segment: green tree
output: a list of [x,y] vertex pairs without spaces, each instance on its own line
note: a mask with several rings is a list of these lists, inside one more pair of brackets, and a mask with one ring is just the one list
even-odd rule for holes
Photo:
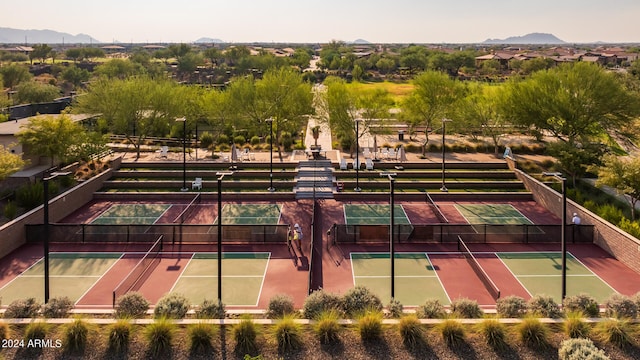
[[128,59],[112,59],[97,66],[94,72],[97,75],[101,76],[105,76],[109,78],[117,78],[124,79],[131,76],[138,74],[139,75],[143,73],[140,65],[133,62]]
[[353,68],[352,73],[353,79],[356,81],[360,81],[363,79],[364,73],[364,72],[363,68],[358,65],[355,65]]
[[84,52],[82,48],[71,48],[67,50],[66,49],[65,54],[66,58],[72,59],[75,63],[80,60],[84,58]]
[[596,182],[596,186],[608,186],[614,188],[618,194],[623,195],[629,202],[631,210],[632,220],[636,219],[635,211],[636,205],[640,199],[640,157],[632,157],[626,160],[614,155],[607,155],[604,159],[604,165],[598,169],[598,178]]
[[312,50],[308,48],[301,47],[296,49],[290,61],[290,65],[296,66],[301,70],[309,67],[313,52]]
[[466,87],[461,83],[452,79],[447,75],[443,73],[435,71],[427,71],[413,78],[414,89],[403,101],[402,106],[402,117],[408,122],[410,129],[410,133],[414,133],[417,127],[425,127],[425,140],[423,143],[423,155],[426,155],[426,146],[429,139],[428,134],[430,129],[435,125],[440,123],[445,118],[452,117],[456,114],[454,105],[466,95]]
[[412,71],[421,71],[425,69],[428,62],[427,49],[421,46],[412,45],[402,50],[400,56],[400,65],[408,68]]
[[509,115],[513,122],[535,127],[539,130],[546,131],[561,140],[573,145],[579,142],[588,143],[608,130],[616,130],[638,114],[637,97],[628,92],[614,74],[609,73],[597,65],[589,63],[580,62],[546,70],[538,71],[525,80],[521,81],[515,79],[508,82],[505,94],[500,100],[501,113]]
[[396,64],[394,60],[389,58],[382,58],[377,61],[375,65],[376,67],[381,73],[386,74],[393,72],[396,68]]
[[90,77],[89,71],[79,68],[74,65],[66,67],[63,71],[61,75],[62,79],[72,84],[76,87],[80,86],[84,82],[88,81]]
[[44,63],[46,59],[47,58],[48,58],[52,49],[49,45],[45,44],[39,44],[33,46],[33,51],[29,53],[30,62],[33,63],[33,59],[41,59],[41,62]]
[[172,81],[166,80],[154,80],[147,77],[142,76],[123,79],[111,79],[103,78],[91,84],[88,91],[84,96],[78,97],[74,112],[100,113],[106,121],[110,131],[116,134],[123,134],[134,145],[138,158],[140,155],[140,147],[148,136],[155,135],[166,136],[174,123],[176,118],[185,116],[187,109],[188,102],[183,93],[179,91],[179,85]]
[[472,133],[477,132],[481,133],[485,136],[491,138],[494,146],[494,153],[497,155],[499,151],[500,140],[505,133],[505,123],[504,119],[498,111],[496,98],[499,88],[478,83],[473,83],[468,87],[469,91],[467,95],[458,105],[455,118],[456,122],[462,124],[456,126],[457,130],[465,128]]
[[223,57],[222,53],[218,48],[214,47],[209,47],[211,48],[206,49],[203,53],[204,58],[208,59],[211,66],[218,66],[220,61],[224,58]]
[[55,116],[39,116],[34,118],[16,135],[20,142],[24,147],[28,148],[31,153],[43,156],[48,156],[51,160],[51,166],[55,165],[56,161],[64,161],[73,156],[74,149],[79,145],[84,137],[84,130],[81,125],[73,121],[69,115]]
[[32,76],[30,74],[27,66],[20,64],[14,63],[0,67],[0,73],[2,76],[4,82],[4,86],[9,88],[13,88],[22,82],[25,82],[30,80]]
[[22,169],[25,163],[20,156],[13,153],[3,145],[0,145],[0,181],[4,180],[8,176]]
[[20,104],[50,102],[59,97],[60,97],[60,89],[53,85],[43,84],[33,81],[26,82],[23,82],[16,87],[15,101]]
[[577,179],[583,176],[591,166],[598,166],[601,162],[601,158],[605,151],[604,146],[597,143],[577,144],[573,145],[569,143],[560,141],[556,141],[547,145],[549,155],[557,158],[560,168],[571,177],[573,187],[575,187]]

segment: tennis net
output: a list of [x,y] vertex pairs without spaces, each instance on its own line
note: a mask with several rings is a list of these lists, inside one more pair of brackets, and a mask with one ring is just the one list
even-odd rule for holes
[[184,224],[186,220],[193,212],[196,208],[201,202],[202,194],[198,193],[181,213],[177,216],[176,217],[173,222],[174,224],[178,223],[180,224]]
[[138,289],[150,274],[158,265],[161,259],[160,255],[163,247],[163,239],[164,235],[161,235],[157,240],[138,262],[125,278],[119,283],[113,291],[113,305],[115,308],[116,301],[119,297],[131,291],[134,291]]
[[445,216],[442,212],[440,208],[434,201],[428,192],[426,192],[426,198],[428,203],[434,208],[434,212],[435,214],[442,223],[449,223],[448,219]]
[[500,291],[499,289],[480,265],[460,236],[458,236],[458,251],[462,252],[465,257],[472,268],[476,274],[478,276],[494,299],[498,299],[500,296]]

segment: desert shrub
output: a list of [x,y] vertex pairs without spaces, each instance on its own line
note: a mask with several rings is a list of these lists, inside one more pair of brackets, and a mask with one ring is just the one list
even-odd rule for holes
[[408,315],[400,318],[398,325],[398,329],[401,337],[405,346],[409,348],[414,348],[423,341],[423,332],[421,324],[416,315]]
[[33,318],[37,317],[40,310],[41,306],[36,300],[35,298],[29,298],[25,299],[21,299],[15,300],[9,304],[4,314],[4,318]]
[[477,301],[466,298],[458,298],[452,302],[451,307],[452,313],[458,317],[463,318],[480,318],[483,316],[483,312],[478,305]]
[[607,203],[602,205],[598,206],[596,211],[600,217],[614,224],[617,224],[625,217],[623,211],[613,204]]
[[190,308],[190,304],[188,300],[181,294],[173,293],[169,293],[161,298],[156,305],[154,311],[154,318],[161,318],[180,319],[184,318]]
[[88,324],[84,321],[80,319],[75,319],[74,321],[68,324],[64,328],[64,339],[63,343],[64,345],[64,349],[68,352],[76,352],[84,350],[87,341],[89,330]]
[[319,339],[322,344],[328,344],[337,340],[341,327],[338,321],[339,315],[338,311],[334,309],[328,310],[322,312],[315,317],[316,321],[314,325],[314,330]]
[[59,176],[57,179],[59,180],[60,184],[63,188],[67,188],[72,186],[75,182],[75,178],[71,175],[66,175],[64,176]]
[[495,319],[485,319],[477,325],[478,332],[484,337],[486,343],[494,349],[503,349],[506,345],[506,336],[507,334],[506,325]]
[[593,360],[608,360],[609,358],[602,350],[597,348],[590,339],[566,339],[561,342],[558,352],[558,356],[559,360],[582,360],[586,359]]
[[146,326],[144,332],[144,336],[148,343],[149,354],[155,358],[159,358],[159,355],[169,353],[172,347],[172,342],[176,329],[176,325],[164,318],[160,319],[157,319],[152,323]]
[[266,314],[268,318],[273,319],[282,317],[286,315],[295,313],[293,299],[289,295],[283,294],[277,294],[272,297],[269,301]]
[[309,319],[315,319],[324,312],[333,310],[337,313],[340,309],[341,301],[339,296],[322,290],[318,290],[310,294],[305,300],[303,307],[303,317]]
[[0,341],[8,339],[10,339],[11,332],[10,329],[9,325],[3,322],[0,322]]
[[353,316],[359,313],[361,313],[367,310],[372,310],[381,311],[383,307],[380,299],[367,288],[363,286],[357,286],[350,289],[342,296],[342,310],[349,316]]
[[28,341],[29,340],[41,339],[45,339],[47,335],[49,325],[46,323],[41,321],[37,321],[28,324],[25,329],[24,334],[24,340]]
[[128,348],[131,335],[132,326],[127,320],[120,319],[108,327],[108,350],[115,353],[119,353],[124,351]]
[[139,318],[144,316],[149,308],[149,302],[145,299],[143,295],[138,292],[129,292],[119,297],[116,301],[116,309],[115,314],[116,318]]
[[246,138],[244,136],[240,135],[237,135],[233,137],[233,142],[236,144],[241,145],[246,143]]
[[236,344],[235,349],[236,353],[241,354],[249,354],[254,353],[257,349],[257,343],[258,329],[255,323],[247,316],[244,316],[241,321],[233,326],[232,330],[232,334]]
[[517,327],[517,332],[521,341],[527,346],[540,348],[541,347],[546,347],[548,344],[548,334],[549,330],[538,318],[530,317],[526,317]]
[[462,344],[465,338],[465,333],[463,325],[459,321],[452,319],[447,319],[442,322],[436,326],[436,330],[440,333],[443,339],[447,346],[452,347],[456,347]]
[[571,296],[567,296],[563,301],[563,307],[566,312],[581,312],[584,316],[591,317],[595,317],[599,316],[599,309],[598,302],[591,296],[587,294],[582,293],[580,294]]
[[187,329],[187,333],[190,351],[193,353],[203,352],[210,353],[212,348],[212,340],[215,334],[215,328],[211,324],[201,323],[191,325]]
[[363,315],[358,318],[357,327],[360,336],[363,341],[374,341],[379,340],[382,335],[382,324],[383,314],[378,310],[368,310]]
[[610,317],[614,317],[619,319],[624,318],[633,319],[637,317],[637,305],[630,297],[616,293],[613,293],[605,302],[605,311],[606,315]]
[[539,316],[550,318],[560,318],[562,314],[558,305],[551,296],[543,295],[534,295],[527,303],[528,309],[530,313],[535,314]]
[[425,319],[437,319],[444,318],[445,314],[445,310],[443,305],[436,299],[427,299],[423,305],[419,306],[416,310],[416,314],[418,318]]
[[527,303],[523,298],[518,296],[513,295],[502,298],[499,298],[496,302],[496,310],[498,315],[503,318],[519,318],[525,315],[527,311]]
[[214,138],[212,134],[208,132],[203,132],[199,137],[200,147],[203,148],[209,148],[214,142]]
[[48,303],[43,306],[43,316],[46,318],[62,318],[67,317],[70,311],[74,306],[72,301],[68,297],[64,296],[62,297],[54,298],[50,299]]
[[218,136],[217,143],[219,145],[228,145],[229,143],[229,137],[225,134],[221,134]]
[[567,335],[571,338],[586,338],[589,332],[589,327],[586,322],[582,319],[582,312],[567,312],[567,318],[564,323],[564,330]]
[[299,349],[303,343],[301,325],[296,323],[291,315],[286,315],[274,325],[274,336],[278,345],[279,351],[286,352]]
[[217,300],[204,300],[202,304],[196,308],[195,312],[195,316],[200,319],[208,318],[217,319],[221,319],[225,318],[226,310],[225,312],[225,307],[224,303],[220,302]]
[[395,299],[391,299],[387,307],[388,312],[388,316],[391,318],[400,318],[403,314],[403,306],[399,301]]
[[258,145],[260,142],[260,137],[256,135],[253,135],[250,140],[250,144],[253,146]]
[[[35,207],[43,203],[43,194],[44,190],[42,182],[35,182],[35,183],[22,186],[16,190],[16,200],[18,205],[26,209],[30,209]],[[48,184],[51,185],[52,183]]]
[[596,325],[596,331],[599,338],[605,342],[621,348],[623,348],[634,344],[633,335],[633,330],[628,320],[608,319]]
[[636,220],[637,221],[632,221],[628,219],[624,218],[617,224],[620,229],[637,238],[640,239],[640,222]]
[[16,217],[18,209],[16,203],[12,201],[8,201],[5,205],[3,210],[3,214],[7,219],[12,220]]

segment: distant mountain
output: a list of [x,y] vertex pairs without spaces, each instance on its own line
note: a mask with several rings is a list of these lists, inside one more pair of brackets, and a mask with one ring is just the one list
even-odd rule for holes
[[362,39],[357,39],[353,41],[353,44],[365,45],[372,44],[369,41]]
[[483,44],[565,44],[566,42],[562,40],[551,34],[543,33],[532,33],[522,36],[509,37],[505,39],[488,39],[483,42]]
[[219,39],[215,38],[202,37],[195,41],[195,43],[224,43],[224,41]]
[[80,34],[74,35],[67,33],[60,32],[52,30],[26,30],[0,27],[0,43],[11,44],[40,44],[44,43],[48,44],[69,43],[100,43],[100,41],[95,39],[88,35],[84,34]]

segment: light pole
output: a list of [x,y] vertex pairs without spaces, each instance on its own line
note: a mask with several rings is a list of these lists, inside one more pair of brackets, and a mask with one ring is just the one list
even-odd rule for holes
[[181,189],[182,192],[185,192],[189,190],[186,184],[186,118],[184,117],[180,117],[182,118],[178,118],[174,121],[178,122],[182,122],[183,124],[183,185]]
[[359,157],[359,123],[363,120],[359,119],[355,119],[356,125],[356,134],[355,138],[356,142],[356,164],[355,162],[354,166],[356,169],[356,186],[353,191],[359,192],[362,190],[359,186],[359,170],[360,166]]
[[561,182],[562,186],[562,200],[561,241],[562,265],[562,292],[562,300],[564,300],[566,296],[566,256],[567,258],[566,249],[566,219],[567,209],[566,188],[566,184],[567,180],[562,173],[556,172],[543,172],[543,176],[548,176],[553,177],[557,180]]
[[445,144],[446,124],[446,122],[452,121],[452,120],[444,118],[442,120],[442,185],[440,189],[443,192],[448,192],[448,189],[446,188],[445,181],[445,166],[446,168],[445,153],[446,148]]
[[45,304],[48,303],[50,295],[49,272],[49,181],[54,179],[59,176],[65,176],[70,174],[70,172],[54,172],[47,177],[43,177],[43,187],[44,193],[43,212],[44,234],[43,248],[44,256],[44,300]]
[[268,191],[272,192],[276,191],[273,185],[273,123],[274,119],[272,118],[267,118],[269,119],[264,120],[270,124],[270,175],[269,173],[270,179],[270,185],[268,189]]
[[218,176],[217,183],[217,198],[218,218],[217,231],[218,229],[217,240],[217,253],[218,261],[217,265],[218,277],[217,285],[218,289],[218,299],[219,303],[222,303],[222,202],[221,198],[222,190],[222,182],[225,176],[229,176],[233,175],[233,172],[217,172],[215,176]]
[[389,239],[390,261],[390,269],[391,281],[390,285],[391,289],[391,298],[394,299],[395,297],[395,262],[394,239],[394,220],[395,216],[394,211],[395,202],[394,195],[394,189],[396,173],[388,172],[381,172],[379,176],[385,176],[389,179],[390,185],[390,220]]

